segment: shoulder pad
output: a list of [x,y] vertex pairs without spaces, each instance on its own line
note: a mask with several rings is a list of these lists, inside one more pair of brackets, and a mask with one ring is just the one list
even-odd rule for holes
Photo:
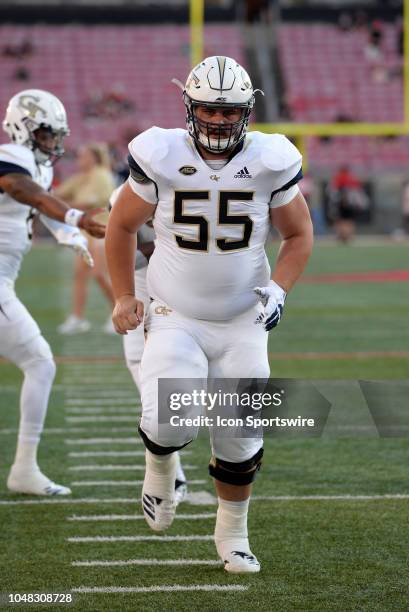
[[282,172],[294,166],[298,165],[301,167],[302,156],[298,150],[284,135],[278,134],[260,134],[263,138],[257,138],[261,147],[261,162],[269,169],[276,172]]
[[0,161],[7,162],[21,167],[25,169],[33,176],[35,172],[35,160],[33,152],[28,148],[22,145],[9,143],[0,145]]
[[130,142],[128,146],[130,153],[135,160],[147,173],[149,175],[148,170],[151,166],[154,170],[154,165],[165,157],[168,151],[169,147],[167,136],[167,130],[154,126],[139,135]]

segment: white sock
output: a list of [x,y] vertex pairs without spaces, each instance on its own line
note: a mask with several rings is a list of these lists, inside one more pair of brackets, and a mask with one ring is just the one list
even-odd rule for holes
[[219,497],[215,531],[215,539],[216,547],[219,555],[223,560],[233,549],[251,554],[248,540],[247,519],[249,503],[249,499],[242,501],[227,501]]
[[21,412],[17,447],[14,465],[18,470],[34,471],[38,469],[37,460],[37,450],[46,415],[49,397],[55,373],[55,365],[53,361],[44,359],[35,361],[23,369],[25,376],[21,392],[20,401],[20,414]]
[[146,461],[146,476],[143,489],[143,493],[163,499],[165,498],[170,499],[174,497],[174,486],[176,471],[177,458],[175,453],[164,455],[155,455],[146,449],[145,457]]
[[[39,438],[35,441],[28,441],[23,434],[23,436],[19,436],[17,446],[15,458],[14,465],[16,469],[20,469],[26,471],[30,471],[38,469],[37,458],[37,451],[39,443]],[[26,429],[28,424],[25,424]]]
[[175,452],[177,465],[176,474],[176,479],[182,482],[186,482],[186,477],[182,467],[180,456],[179,452]]

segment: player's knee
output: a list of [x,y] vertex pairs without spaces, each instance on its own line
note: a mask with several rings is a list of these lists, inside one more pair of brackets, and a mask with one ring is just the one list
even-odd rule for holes
[[24,350],[16,361],[16,363],[26,375],[34,376],[38,380],[48,382],[54,379],[56,372],[56,367],[50,347],[46,340],[41,336],[37,336],[30,341],[24,348]]
[[40,357],[34,358],[23,367],[23,370],[26,375],[30,375],[36,378],[36,380],[47,382],[54,380],[56,373],[56,365],[54,361],[51,357],[46,358],[39,356]]
[[161,439],[161,444],[149,437],[139,426],[138,431],[142,439],[145,446],[148,450],[154,454],[159,455],[166,455],[180,450],[189,444],[192,440],[185,441],[184,443],[176,445],[166,444],[166,440],[163,442]]
[[255,455],[246,461],[238,462],[230,462],[213,457],[211,459],[209,466],[209,474],[215,479],[224,483],[240,486],[251,484],[254,480],[261,466],[264,449],[260,448]]

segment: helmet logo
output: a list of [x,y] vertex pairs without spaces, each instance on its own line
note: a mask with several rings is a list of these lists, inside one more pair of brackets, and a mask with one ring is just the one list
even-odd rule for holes
[[41,112],[44,118],[46,117],[46,113],[37,103],[38,99],[33,96],[28,95],[24,95],[19,98],[19,106],[23,109],[28,111],[28,117],[35,118],[37,112]]

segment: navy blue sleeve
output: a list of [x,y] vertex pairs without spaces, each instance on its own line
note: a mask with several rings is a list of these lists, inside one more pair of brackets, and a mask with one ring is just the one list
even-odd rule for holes
[[139,166],[132,156],[129,153],[128,158],[128,163],[131,177],[138,183],[147,183],[152,181],[146,174],[143,169]]
[[23,174],[27,175],[31,177],[31,173],[25,168],[16,164],[10,163],[11,162],[0,161],[0,176],[3,176],[12,173],[16,173]]
[[303,177],[302,169],[300,169],[296,176],[285,184],[285,185],[278,189],[272,192],[270,200],[272,199],[275,194],[280,193],[278,192],[286,191],[291,187],[297,184]]

